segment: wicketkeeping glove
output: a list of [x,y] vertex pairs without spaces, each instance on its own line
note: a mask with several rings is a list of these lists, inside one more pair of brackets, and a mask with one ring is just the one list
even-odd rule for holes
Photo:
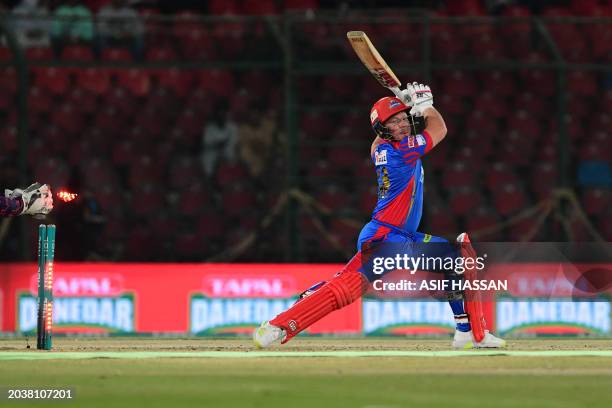
[[423,84],[419,84],[416,82],[411,83],[413,84],[408,84],[405,91],[401,91],[406,93],[410,99],[412,107],[409,114],[416,116],[423,116],[423,112],[428,108],[433,106],[433,95],[431,91],[429,86]]
[[18,188],[13,190],[5,190],[5,196],[12,198],[21,197],[24,204],[22,213],[19,215],[38,215],[40,214],[45,215],[50,213],[53,208],[53,199],[50,187],[45,184],[35,183],[23,190]]

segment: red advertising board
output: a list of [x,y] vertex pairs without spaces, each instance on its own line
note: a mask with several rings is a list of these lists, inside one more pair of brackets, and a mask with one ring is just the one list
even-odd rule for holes
[[[273,317],[292,303],[300,292],[318,281],[330,279],[342,265],[274,264],[161,264],[57,263],[55,267],[54,286],[55,308],[54,319],[56,332],[112,332],[221,334],[251,331],[253,326]],[[5,264],[0,267],[0,291],[3,295],[1,326],[2,331],[32,332],[35,328],[36,264]],[[356,303],[327,317],[311,328],[309,333],[359,333],[361,324],[360,302]]]
[[[317,282],[330,279],[343,266],[334,264],[166,264],[106,263],[59,263],[55,265],[54,288],[54,332],[119,333],[166,333],[203,335],[248,334],[260,323],[273,317],[293,304],[299,293]],[[503,335],[587,335],[610,336],[611,288],[606,286],[597,296],[576,290],[576,283],[588,275],[590,283],[595,282],[594,276],[602,276],[597,271],[610,269],[610,265],[568,265],[539,263],[497,265],[488,271],[488,279],[507,279],[509,288],[484,305],[485,316],[491,330],[496,330]],[[406,297],[384,299],[368,296],[328,316],[307,330],[308,334],[423,335],[451,334],[455,329],[452,314],[446,302]],[[0,331],[30,333],[36,329],[36,264],[0,264]]]

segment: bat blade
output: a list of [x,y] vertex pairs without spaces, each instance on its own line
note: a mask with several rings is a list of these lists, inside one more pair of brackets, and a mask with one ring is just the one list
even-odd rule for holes
[[347,37],[354,50],[362,62],[379,83],[383,86],[389,89],[399,98],[404,100],[399,89],[401,83],[369,39],[365,32],[361,31],[351,31],[347,33]]

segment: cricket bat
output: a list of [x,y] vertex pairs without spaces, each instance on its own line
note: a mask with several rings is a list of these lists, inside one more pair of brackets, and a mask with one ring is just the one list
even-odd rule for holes
[[408,105],[410,101],[406,99],[407,97],[403,95],[400,90],[401,83],[397,77],[385,61],[369,39],[365,32],[361,31],[349,31],[346,36],[354,50],[362,62],[379,83],[384,87],[388,88],[398,98]]

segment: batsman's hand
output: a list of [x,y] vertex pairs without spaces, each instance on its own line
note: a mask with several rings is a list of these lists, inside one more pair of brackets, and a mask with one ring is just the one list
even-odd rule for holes
[[408,84],[405,91],[409,97],[411,102],[411,107],[410,114],[416,116],[423,116],[424,111],[428,108],[433,106],[433,95],[429,86],[423,84],[419,84],[416,82],[411,83],[413,84]]
[[21,215],[45,215],[50,213],[53,208],[53,196],[50,187],[45,184],[35,183],[24,189],[5,190],[5,196],[13,198],[21,197],[23,201],[23,209]]

